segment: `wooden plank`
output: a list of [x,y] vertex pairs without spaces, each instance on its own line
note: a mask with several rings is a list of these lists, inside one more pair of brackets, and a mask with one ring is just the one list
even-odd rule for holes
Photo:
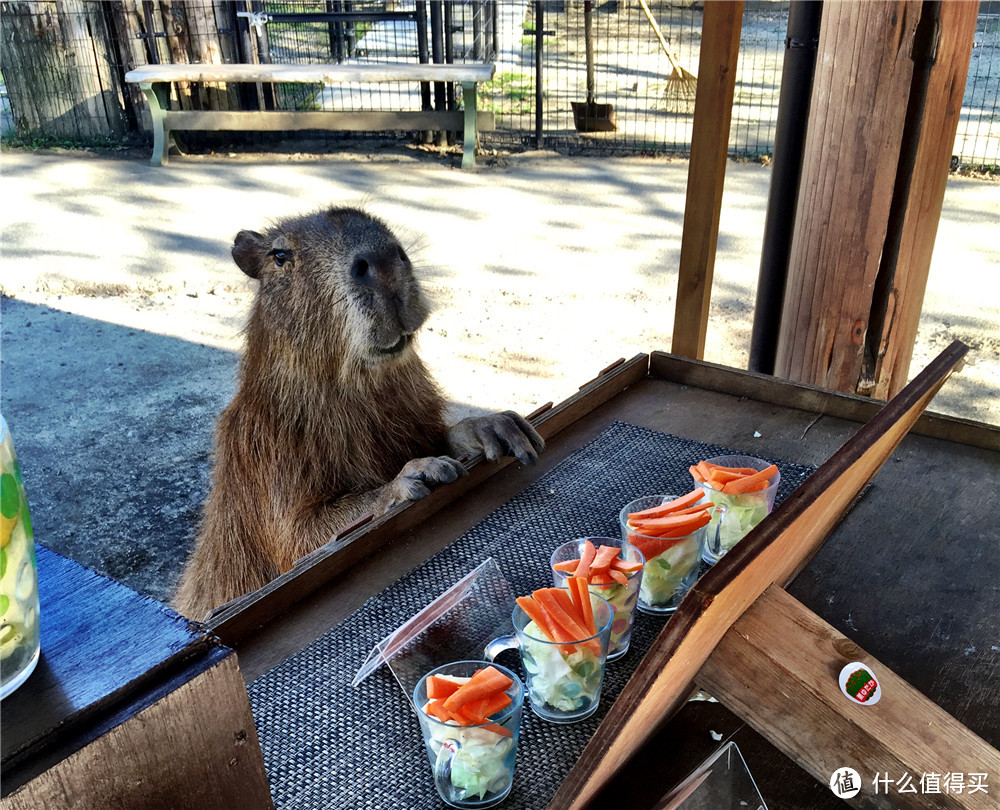
[[128,72],[125,80],[129,82],[283,82],[336,84],[341,83],[406,82],[429,81],[454,82],[485,82],[493,77],[495,66],[491,63],[453,63],[447,64],[383,63],[351,65],[341,64],[282,65],[248,64],[175,64],[143,65]]
[[[509,457],[493,463],[479,461],[471,465],[469,476],[434,491],[427,498],[397,507],[385,515],[375,518],[300,559],[293,568],[262,588],[221,607],[207,618],[206,626],[229,646],[236,646],[249,634],[338,576],[357,565],[380,549],[403,538],[415,527],[488,479],[499,474],[516,462]],[[641,354],[620,365],[616,365],[560,405],[543,411],[534,424],[539,433],[547,440],[646,376],[649,356]]]
[[[839,768],[852,767],[862,776],[860,802],[887,810],[932,805],[929,793],[903,793],[882,784],[877,793],[874,778],[884,774],[894,781],[909,773],[917,784],[921,774],[1000,774],[1000,753],[874,658],[775,585],[762,594],[722,638],[699,672],[698,683],[824,785]],[[881,697],[874,706],[861,706],[848,700],[840,691],[837,674],[852,661],[869,665],[880,683]],[[933,807],[996,808],[996,797],[982,792],[956,794],[943,792],[933,796]]]
[[673,353],[701,359],[704,352],[726,166],[743,7],[743,1],[717,0],[705,4],[689,168],[671,348]]
[[894,263],[895,272],[884,283],[889,288],[884,313],[880,313],[881,330],[873,337],[877,351],[871,360],[874,364],[872,396],[890,398],[905,385],[910,367],[950,165],[962,104],[978,17],[979,0],[938,3],[940,18],[935,25],[939,36],[933,44],[933,52],[923,56],[934,59],[929,75],[913,169],[908,174],[908,194],[901,204],[905,211],[899,247]]
[[[464,113],[460,111],[223,111],[210,110],[197,111],[169,111],[164,115],[167,130],[232,131],[281,131],[304,130],[356,131],[415,130],[463,131],[465,124]],[[495,113],[480,111],[477,115],[477,130],[492,132],[495,128]]]
[[775,364],[775,375],[840,391],[855,391],[862,369],[865,340],[872,309],[872,295],[883,250],[897,172],[913,68],[910,49],[923,4],[899,0],[862,0],[849,3],[824,3],[807,134]]
[[48,748],[56,736],[69,734],[95,717],[105,714],[138,690],[144,689],[182,662],[208,653],[217,642],[164,605],[45,548],[37,545],[42,654],[34,673],[20,688],[3,700],[1,744],[4,775],[9,778],[13,769]]
[[[761,402],[809,411],[821,415],[861,422],[872,419],[883,406],[883,402],[861,395],[837,392],[803,383],[778,379],[768,375],[680,357],[664,352],[652,352],[650,356],[650,376],[665,379],[705,389],[753,399]],[[911,433],[928,436],[977,447],[1000,450],[1000,427],[946,415],[924,412],[911,429]]]
[[140,807],[149,810],[202,810],[206,808],[273,808],[251,709],[235,654],[229,654],[218,664],[110,730],[89,745],[62,760],[0,802],[4,810],[127,810]]
[[772,583],[787,584],[808,561],[908,431],[968,348],[957,341],[938,357],[773,512],[699,580],[662,631],[567,776],[549,808],[584,808],[685,700],[702,665],[729,628]]

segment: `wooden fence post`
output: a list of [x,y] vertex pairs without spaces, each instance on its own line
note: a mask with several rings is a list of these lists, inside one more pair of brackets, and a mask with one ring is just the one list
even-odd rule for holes
[[698,359],[703,358],[721,209],[721,201],[728,158],[728,147],[743,10],[743,1],[714,0],[705,4],[695,103],[695,109],[671,348],[672,353]]

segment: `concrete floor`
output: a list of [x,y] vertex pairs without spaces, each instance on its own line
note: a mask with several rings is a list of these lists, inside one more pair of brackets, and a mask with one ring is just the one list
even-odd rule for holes
[[[559,402],[616,358],[669,347],[687,172],[686,161],[665,159],[581,159],[536,152],[494,160],[471,173],[456,170],[457,161],[403,148],[373,154],[224,156],[179,159],[167,169],[151,168],[146,154],[112,159],[81,153],[4,152],[2,156],[2,406],[21,460],[38,541],[155,598],[167,599],[191,544],[208,483],[213,423],[233,392],[242,324],[253,290],[228,256],[235,232],[327,204],[361,204],[393,225],[420,266],[422,279],[436,309],[421,335],[421,351],[454,404],[454,414],[501,405],[526,412],[549,400]],[[971,365],[937,396],[931,410],[999,424],[1000,415],[1000,282],[996,237],[1000,216],[1000,184],[954,177],[948,187],[914,360],[912,374],[955,337],[972,345]],[[740,368],[746,364],[770,170],[760,165],[729,165],[705,359]]]

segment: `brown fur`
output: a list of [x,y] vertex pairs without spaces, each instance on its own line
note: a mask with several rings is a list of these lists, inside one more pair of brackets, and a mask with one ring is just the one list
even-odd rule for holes
[[446,403],[411,344],[413,336],[428,312],[404,250],[383,223],[356,209],[333,209],[283,222],[263,234],[242,231],[232,249],[237,264],[260,283],[248,324],[237,393],[220,418],[216,436],[214,478],[195,549],[183,573],[174,604],[181,613],[196,619],[222,603],[262,586],[301,557],[329,541],[337,531],[368,512],[383,513],[397,503],[425,496],[431,487],[467,474],[465,467],[446,454],[483,452],[490,459],[507,451],[530,463],[544,443],[525,421],[511,412],[467,419],[449,429],[444,418]]

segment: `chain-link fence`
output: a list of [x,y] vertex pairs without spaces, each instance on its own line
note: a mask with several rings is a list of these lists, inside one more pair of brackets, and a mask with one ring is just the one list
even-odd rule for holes
[[[127,69],[151,62],[271,62],[494,61],[496,78],[481,88],[481,108],[495,113],[496,130],[481,134],[485,146],[511,149],[546,148],[587,153],[684,153],[689,149],[704,3],[679,1],[650,3],[645,0],[454,0],[279,2],[200,0],[93,2],[87,0],[0,3],[5,126],[23,138],[42,136],[88,142],[120,142],[144,133],[142,97],[123,80]],[[733,154],[764,155],[772,152],[789,4],[770,0],[745,2],[730,141]],[[418,110],[434,103],[425,87],[224,86],[192,85],[176,91],[175,103],[185,108]],[[983,0],[980,12],[954,155],[960,164],[1000,166],[1000,125],[997,100],[1000,87],[1000,0]],[[461,94],[449,88],[444,104],[454,106]]]

